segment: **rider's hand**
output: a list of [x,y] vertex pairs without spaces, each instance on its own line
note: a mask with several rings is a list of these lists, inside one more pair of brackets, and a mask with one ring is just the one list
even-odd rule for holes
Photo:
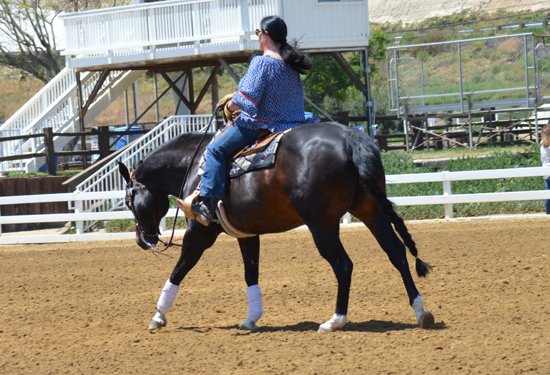
[[226,95],[218,102],[218,106],[222,108],[225,107],[228,102],[232,99],[235,94],[234,91],[233,93]]
[[228,122],[234,122],[236,118],[237,118],[239,114],[238,111],[232,111],[230,110],[228,105],[233,97],[235,93],[232,93],[225,96],[218,102],[218,107],[219,105],[223,109],[225,117]]

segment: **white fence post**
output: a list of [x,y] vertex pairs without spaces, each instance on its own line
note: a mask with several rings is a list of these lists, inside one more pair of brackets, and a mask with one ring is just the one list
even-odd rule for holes
[[[451,186],[451,182],[449,181],[443,181],[443,196],[452,195]],[[453,218],[453,205],[451,204],[444,204],[445,210],[445,217],[446,219]]]
[[[76,221],[75,224],[76,229],[76,233],[80,235],[84,233],[84,222],[82,221]],[[77,200],[75,203],[75,213],[84,213],[83,206],[83,201],[81,200]]]
[[343,224],[350,224],[351,222],[351,215],[348,211],[343,217]]

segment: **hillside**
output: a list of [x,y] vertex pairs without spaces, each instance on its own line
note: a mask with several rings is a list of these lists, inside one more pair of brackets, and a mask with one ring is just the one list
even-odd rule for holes
[[514,13],[521,12],[541,10],[550,8],[550,2],[538,0],[446,0],[442,1],[432,0],[369,0],[369,13],[370,21],[376,23],[400,23],[409,24],[418,22],[428,18],[445,16],[459,13],[478,12],[496,13],[500,11],[510,12]]

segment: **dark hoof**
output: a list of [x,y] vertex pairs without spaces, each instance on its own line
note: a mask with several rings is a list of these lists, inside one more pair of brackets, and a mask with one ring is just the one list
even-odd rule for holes
[[434,326],[435,322],[435,320],[433,314],[430,312],[424,312],[420,317],[419,322],[420,326],[425,329]]

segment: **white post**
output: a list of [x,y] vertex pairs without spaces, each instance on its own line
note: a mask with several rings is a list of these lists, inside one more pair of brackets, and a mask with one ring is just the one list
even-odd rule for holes
[[[444,196],[448,195],[452,195],[451,186],[451,182],[444,179],[443,184],[443,194]],[[453,218],[453,205],[451,204],[445,204],[445,218],[448,219]],[[445,177],[446,172],[442,172],[443,176]]]
[[347,225],[351,223],[351,215],[348,211],[343,217],[343,224]]
[[[84,222],[82,221],[77,221],[75,222],[76,228],[76,234],[82,235],[84,232]],[[75,201],[75,213],[83,213],[83,202],[82,200],[79,200]]]
[[159,226],[161,231],[162,232],[166,231],[166,219],[167,218],[163,217],[160,222]]
[[407,153],[409,150],[409,144],[408,127],[408,121],[406,117],[403,121],[403,126],[405,137],[405,149]]

